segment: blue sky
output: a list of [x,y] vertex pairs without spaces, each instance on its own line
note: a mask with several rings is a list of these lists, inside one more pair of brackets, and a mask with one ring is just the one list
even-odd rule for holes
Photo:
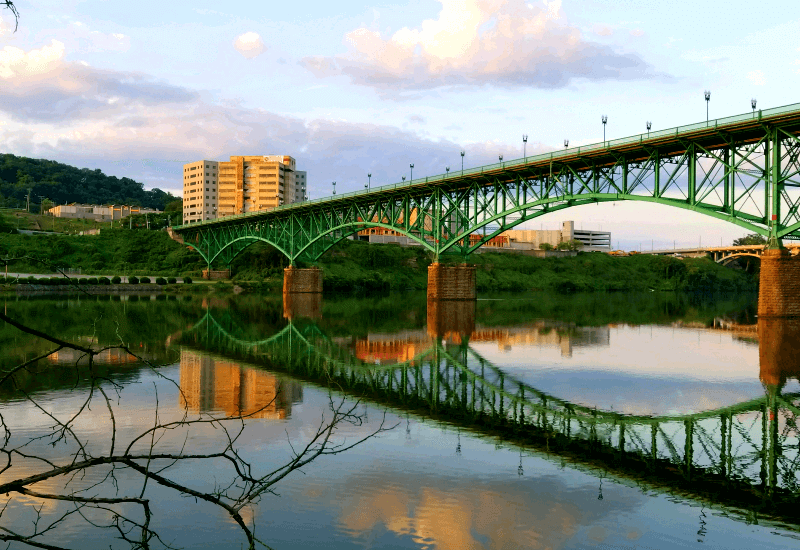
[[[440,173],[446,165],[458,167],[463,147],[466,167],[522,156],[522,134],[528,134],[528,155],[560,148],[566,138],[572,146],[602,140],[601,114],[608,115],[607,137],[614,138],[641,133],[650,119],[654,130],[699,121],[705,117],[704,89],[711,90],[711,117],[748,112],[752,96],[765,108],[795,103],[800,82],[800,17],[793,2],[769,0],[760,3],[614,0],[527,2],[520,0],[421,0],[404,3],[347,1],[339,2],[141,2],[19,0],[20,26],[15,34],[10,12],[0,11],[0,140],[3,152],[53,159],[143,181],[146,185],[180,193],[182,164],[202,158],[222,160],[233,154],[291,154],[308,173],[311,197],[327,196],[335,179],[338,192],[361,189],[369,171],[375,184],[395,182],[415,163],[414,176]],[[531,222],[530,227],[558,227],[563,219],[574,219],[578,227],[612,230],[614,246],[629,248],[728,243],[743,232],[740,228],[699,215],[652,205],[621,203],[576,208]]]

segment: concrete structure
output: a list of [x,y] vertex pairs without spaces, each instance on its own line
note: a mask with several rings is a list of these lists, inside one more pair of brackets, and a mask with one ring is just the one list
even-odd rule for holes
[[184,165],[183,210],[183,224],[189,224],[247,212],[272,209],[280,205],[304,201],[307,191],[306,172],[297,172],[295,158],[284,155],[264,155],[260,156],[231,156],[229,161],[201,160]]
[[432,263],[428,268],[427,296],[428,300],[476,300],[476,267],[464,264],[456,265],[446,265],[438,263]]
[[89,219],[97,221],[108,221],[119,220],[133,214],[151,214],[162,213],[158,210],[145,208],[137,206],[119,205],[89,205],[74,203],[71,204],[58,205],[45,211],[47,214],[55,217],[75,219]]
[[283,291],[284,295],[291,293],[322,293],[322,271],[315,267],[307,269],[301,269],[290,266],[284,269],[284,278]]
[[[646,254],[691,257],[701,257],[710,256],[715,262],[725,264],[739,257],[751,257],[760,258],[767,246],[763,244],[757,245],[748,245],[734,246],[685,248],[683,249],[668,249],[645,251],[641,253]],[[800,243],[787,243],[783,245],[789,252],[792,255],[800,254]]]
[[307,171],[295,171],[295,197],[293,202],[301,202],[307,199]]
[[218,161],[201,160],[184,165],[183,190],[183,224],[194,223],[206,220],[216,219],[218,190]]

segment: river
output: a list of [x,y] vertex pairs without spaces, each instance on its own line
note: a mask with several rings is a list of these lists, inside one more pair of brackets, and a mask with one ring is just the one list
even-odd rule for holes
[[[621,294],[495,296],[468,303],[427,304],[424,295],[410,294],[363,298],[302,296],[285,301],[279,296],[77,296],[56,298],[4,298],[7,317],[56,338],[98,351],[91,367],[79,351],[64,348],[21,371],[0,389],[0,407],[12,463],[0,476],[0,485],[96,456],[122,455],[127,444],[156,424],[168,427],[132,446],[175,455],[198,455],[226,449],[227,433],[210,419],[243,415],[245,420],[229,421],[227,434],[239,434],[231,446],[256,475],[281,468],[332,419],[333,410],[348,410],[330,439],[342,452],[319,456],[240,509],[241,520],[270,548],[502,549],[509,548],[800,548],[798,421],[800,413],[800,329],[796,322],[756,322],[754,296]],[[144,520],[140,504],[55,500],[52,495],[110,498],[125,495],[149,499],[153,547],[246,548],[246,534],[224,508],[143,477],[125,464],[104,464],[25,485],[40,495],[12,491],[0,498],[0,536],[11,531],[41,543],[84,550],[133,547],[120,534],[139,540],[138,526],[118,519]],[[138,462],[202,494],[237,494],[230,460],[209,458]],[[0,370],[6,372],[59,346],[4,323],[0,327]],[[31,547],[13,541],[10,548]]]

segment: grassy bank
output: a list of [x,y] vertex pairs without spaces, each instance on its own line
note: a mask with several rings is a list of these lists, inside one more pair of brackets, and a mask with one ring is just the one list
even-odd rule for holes
[[[517,254],[488,252],[473,255],[469,262],[477,266],[477,291],[482,292],[554,291],[563,293],[601,291],[666,291],[741,292],[757,290],[757,278],[741,271],[726,268],[704,258],[690,259],[645,255],[614,257],[601,253],[579,253],[577,257],[539,258]],[[90,236],[0,234],[0,257],[20,258],[8,263],[9,271],[40,273],[52,272],[56,267],[81,269],[82,273],[107,276],[140,274],[198,278],[205,264],[199,254],[172,240],[162,231],[104,229],[100,235]],[[324,271],[324,291],[353,292],[424,290],[427,284],[427,267],[432,259],[422,248],[343,241],[327,253],[317,264]],[[286,259],[272,247],[258,243],[239,255],[231,265],[234,283],[256,290],[276,289],[281,286]],[[442,262],[460,262],[457,256],[446,256]]]

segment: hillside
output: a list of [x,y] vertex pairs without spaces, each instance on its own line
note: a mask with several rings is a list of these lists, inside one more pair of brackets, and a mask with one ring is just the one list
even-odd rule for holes
[[27,189],[31,189],[31,202],[38,205],[42,196],[57,204],[74,202],[92,204],[128,204],[164,210],[168,203],[179,198],[158,189],[144,190],[142,183],[123,177],[107,176],[98,169],[78,168],[50,160],[34,159],[7,154],[0,154],[0,206],[17,208],[26,206]]

